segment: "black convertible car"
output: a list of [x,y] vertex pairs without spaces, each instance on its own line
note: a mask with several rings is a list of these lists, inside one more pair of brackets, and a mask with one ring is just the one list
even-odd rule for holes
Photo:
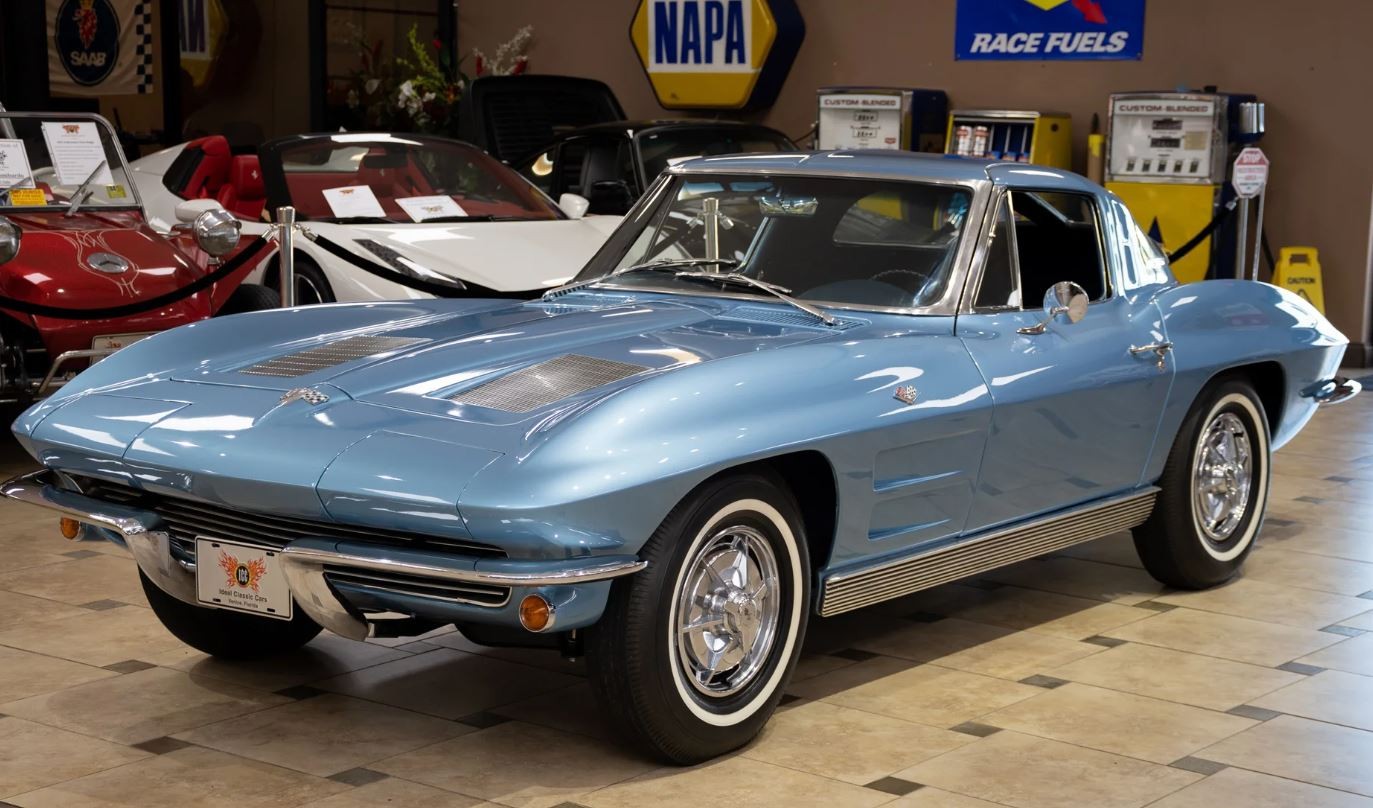
[[617,121],[582,127],[562,134],[550,145],[511,162],[513,166],[556,200],[563,193],[579,194],[590,201],[589,213],[623,215],[661,171],[678,161],[692,157],[751,152],[787,152],[797,148],[783,133],[765,126],[738,122],[703,120],[676,120],[672,121]]

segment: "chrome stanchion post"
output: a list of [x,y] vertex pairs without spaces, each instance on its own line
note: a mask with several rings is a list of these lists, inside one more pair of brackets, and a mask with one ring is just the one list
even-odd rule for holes
[[1259,280],[1260,259],[1262,251],[1265,201],[1266,197],[1266,187],[1259,194],[1254,241],[1254,252],[1252,266],[1251,278],[1255,281]]
[[294,241],[296,226],[296,211],[291,205],[277,208],[276,217],[278,231],[280,300],[283,307],[291,307],[295,305],[294,296],[295,286],[294,249]]

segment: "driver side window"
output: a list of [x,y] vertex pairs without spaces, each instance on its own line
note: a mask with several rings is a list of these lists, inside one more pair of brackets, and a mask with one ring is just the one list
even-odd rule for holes
[[1049,288],[1059,281],[1072,281],[1082,286],[1092,302],[1109,297],[1109,287],[1094,197],[1087,194],[1042,191],[1010,190],[1003,195],[987,255],[981,283],[974,304],[977,309],[1037,309]]

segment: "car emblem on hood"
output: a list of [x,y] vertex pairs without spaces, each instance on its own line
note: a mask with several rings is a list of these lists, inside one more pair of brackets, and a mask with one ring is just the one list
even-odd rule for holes
[[329,396],[315,389],[302,387],[292,389],[282,395],[279,404],[284,405],[298,400],[302,400],[312,405],[317,405],[325,403],[329,400]]
[[916,402],[918,395],[917,389],[913,386],[906,385],[897,387],[893,396],[906,405],[910,405]]
[[93,269],[106,274],[120,274],[130,269],[131,265],[128,260],[116,254],[105,252],[97,252],[87,257],[87,264]]

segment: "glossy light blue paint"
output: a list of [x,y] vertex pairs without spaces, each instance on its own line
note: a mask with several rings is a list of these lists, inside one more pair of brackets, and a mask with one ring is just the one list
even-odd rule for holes
[[[509,559],[479,562],[541,571],[587,557],[633,556],[676,503],[709,477],[747,463],[810,451],[827,461],[836,495],[836,529],[827,554],[813,559],[819,578],[951,542],[979,530],[1125,492],[1155,481],[1187,409],[1208,380],[1232,367],[1267,362],[1282,374],[1283,406],[1273,416],[1275,446],[1295,435],[1316,406],[1297,392],[1335,374],[1346,340],[1304,301],[1273,286],[1216,281],[1182,286],[1141,256],[1127,211],[1105,191],[1066,171],[933,157],[858,153],[705,159],[682,164],[673,171],[821,172],[966,183],[976,189],[974,216],[1000,187],[1076,190],[1097,196],[1114,296],[1091,306],[1080,324],[1053,323],[1041,336],[1016,333],[1041,318],[1041,312],[909,314],[833,308],[841,326],[829,327],[768,297],[590,288],[547,302],[432,300],[309,307],[207,321],[153,336],[96,365],[15,421],[15,434],[44,465],[234,507],[485,542],[504,549]],[[451,397],[511,371],[571,353],[639,365],[644,371],[522,414],[456,403]],[[380,333],[418,340],[402,349],[290,379],[242,373],[254,363],[347,336]],[[356,588],[344,593],[356,607],[387,608],[445,620],[516,625],[514,607],[491,608],[396,596],[390,603]],[[599,616],[611,584],[602,583],[557,588],[560,627],[589,626]],[[1176,345],[1163,370],[1129,352],[1130,345],[1167,339]],[[284,390],[310,386],[330,395],[324,404],[279,401]],[[896,398],[897,387],[915,387],[913,404]]]

